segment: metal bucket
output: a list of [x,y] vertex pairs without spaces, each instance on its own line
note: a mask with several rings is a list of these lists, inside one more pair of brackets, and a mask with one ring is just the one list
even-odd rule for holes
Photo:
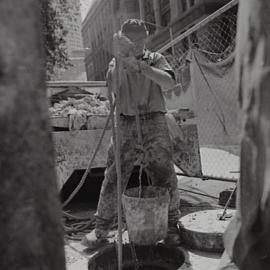
[[166,237],[168,226],[168,213],[169,203],[170,199],[168,189],[155,186],[144,186],[141,190],[141,194],[138,193],[140,192],[139,188],[133,188],[126,190],[122,197],[122,201],[124,209],[130,241],[138,245],[150,245],[155,244]]

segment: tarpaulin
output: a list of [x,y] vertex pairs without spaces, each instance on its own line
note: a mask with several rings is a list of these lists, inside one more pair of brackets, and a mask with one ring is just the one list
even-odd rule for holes
[[239,144],[240,126],[240,111],[238,105],[238,93],[236,87],[234,71],[234,55],[232,54],[224,60],[222,60],[216,63],[209,62],[204,54],[195,49],[191,52],[191,78],[192,88],[194,92],[195,104],[194,109],[196,113],[197,119],[199,138],[200,145],[232,145]]

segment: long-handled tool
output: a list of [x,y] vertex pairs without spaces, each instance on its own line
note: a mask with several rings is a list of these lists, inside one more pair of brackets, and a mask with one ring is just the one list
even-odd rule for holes
[[[227,218],[225,217],[229,218],[228,217],[227,215],[226,217],[226,213],[232,198],[237,188],[237,184],[231,193],[224,207],[224,209],[222,215],[220,215],[219,218],[218,216],[219,220],[224,220]],[[230,215],[229,217],[231,217]]]
[[115,80],[109,81],[108,86],[110,104],[111,108],[113,103],[112,101],[113,99],[112,92],[116,93],[116,126],[114,117],[112,117],[112,130],[114,150],[115,161],[116,165],[117,181],[117,196],[118,228],[118,270],[122,270],[122,259],[123,261],[122,255],[123,251],[122,250],[122,226],[123,228],[122,219],[122,200],[121,202],[122,194],[122,183],[120,153],[120,145],[121,141],[120,134],[120,129],[119,125],[120,121],[120,114],[119,110],[120,106],[119,99],[119,81],[121,80],[120,75],[119,68],[121,71],[121,62],[116,61],[115,70],[116,75]]

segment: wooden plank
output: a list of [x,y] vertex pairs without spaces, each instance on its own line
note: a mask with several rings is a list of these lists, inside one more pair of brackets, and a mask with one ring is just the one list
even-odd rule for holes
[[[103,129],[107,120],[108,116],[109,115],[88,115],[87,118],[85,125],[86,129],[88,130]],[[50,120],[51,126],[57,128],[64,128],[69,129],[69,117],[59,116],[60,117],[56,116],[55,117],[51,117]],[[108,129],[110,128],[110,124],[109,123]]]

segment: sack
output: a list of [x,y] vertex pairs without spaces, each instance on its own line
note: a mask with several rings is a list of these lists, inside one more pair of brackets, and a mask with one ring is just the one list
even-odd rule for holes
[[190,176],[202,176],[202,170],[200,154],[197,127],[196,125],[180,125],[176,122],[175,118],[172,113],[168,113],[165,115],[170,135],[173,147],[173,162],[181,171]]

